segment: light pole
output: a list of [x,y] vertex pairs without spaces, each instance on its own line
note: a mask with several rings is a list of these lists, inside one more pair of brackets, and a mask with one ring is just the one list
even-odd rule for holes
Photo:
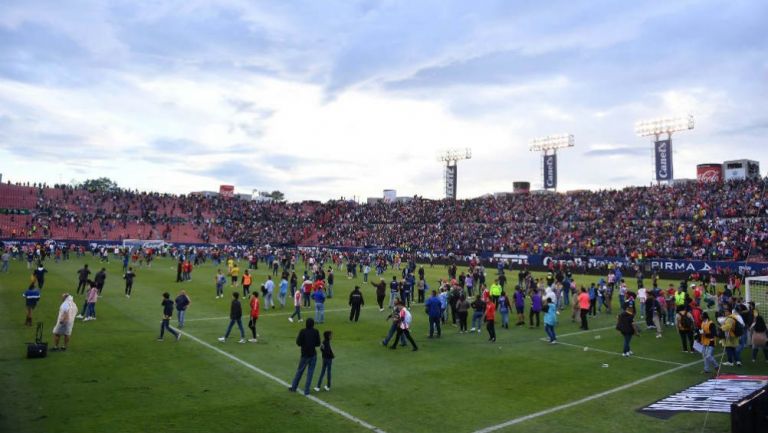
[[533,139],[530,147],[530,151],[534,151],[541,152],[542,156],[542,164],[543,188],[556,190],[557,184],[557,166],[556,153],[557,149],[572,147],[575,145],[575,139],[573,134],[558,134],[556,135],[550,135]]
[[445,162],[444,183],[445,193],[445,197],[455,200],[457,195],[457,161],[462,160],[471,159],[472,156],[470,147],[463,149],[449,149],[439,152],[437,156],[438,161]]
[[[653,146],[654,168],[655,179],[659,184],[663,181],[672,182],[674,178],[673,173],[672,146],[671,138],[673,133],[676,132],[694,129],[694,116],[691,114],[683,117],[678,117],[662,118],[635,122],[635,131],[639,137],[654,137]],[[661,139],[662,134],[667,134],[666,139]]]

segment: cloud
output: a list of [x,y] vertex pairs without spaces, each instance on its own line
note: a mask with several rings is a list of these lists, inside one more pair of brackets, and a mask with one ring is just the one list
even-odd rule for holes
[[583,155],[587,157],[612,157],[635,156],[640,156],[646,154],[649,152],[647,148],[634,146],[614,146],[612,147],[593,148],[587,151],[583,152]]

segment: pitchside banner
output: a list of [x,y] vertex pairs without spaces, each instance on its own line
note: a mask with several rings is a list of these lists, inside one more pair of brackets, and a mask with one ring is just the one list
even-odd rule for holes
[[555,189],[557,184],[557,170],[556,153],[551,155],[544,155],[543,160],[543,169],[544,189]]
[[673,180],[673,168],[672,157],[671,140],[667,139],[654,142],[655,148],[655,163],[656,181],[669,181]]

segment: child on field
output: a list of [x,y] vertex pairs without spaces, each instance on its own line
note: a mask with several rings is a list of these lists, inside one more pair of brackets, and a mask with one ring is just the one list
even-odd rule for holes
[[331,372],[332,362],[335,356],[331,347],[331,343],[332,331],[325,331],[323,334],[323,340],[320,346],[322,357],[322,366],[320,376],[317,385],[314,389],[314,391],[319,392],[324,376],[327,371],[327,385],[323,387],[326,391],[330,391],[331,383]]
[[86,302],[86,307],[85,316],[83,320],[86,321],[96,320],[95,311],[95,305],[98,299],[98,289],[94,284],[90,289],[87,295]]

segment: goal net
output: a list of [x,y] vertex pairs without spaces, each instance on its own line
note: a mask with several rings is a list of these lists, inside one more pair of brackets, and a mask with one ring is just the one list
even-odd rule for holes
[[746,278],[746,285],[745,289],[746,299],[747,302],[754,301],[757,309],[761,311],[762,315],[768,313],[768,276],[761,276],[759,277],[750,277]]
[[151,240],[129,239],[125,239],[123,242],[123,247],[129,250],[142,249],[151,248],[155,250],[159,250],[166,245],[165,241],[161,240]]

